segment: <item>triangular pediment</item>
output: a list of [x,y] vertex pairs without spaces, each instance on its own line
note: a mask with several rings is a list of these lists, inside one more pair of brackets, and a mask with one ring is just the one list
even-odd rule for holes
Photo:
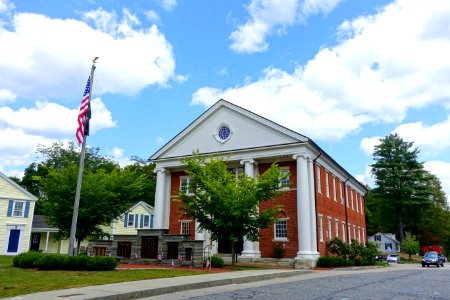
[[216,153],[227,152],[245,149],[253,149],[278,145],[285,145],[304,142],[308,141],[308,138],[258,115],[224,100],[220,100],[153,155],[150,159],[155,160],[168,158],[181,157],[191,155],[193,150],[197,149],[202,153]]
[[35,197],[23,188],[7,177],[7,176],[0,172],[0,199],[4,199],[25,200],[36,200],[36,197]]

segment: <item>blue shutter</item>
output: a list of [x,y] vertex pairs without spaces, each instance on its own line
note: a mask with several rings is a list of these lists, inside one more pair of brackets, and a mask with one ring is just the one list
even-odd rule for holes
[[140,220],[140,228],[143,228],[144,222],[143,218],[144,220],[144,216],[142,213]]
[[7,212],[7,216],[10,217],[12,216],[12,211],[14,202],[13,200],[9,200],[8,208]]
[[25,205],[25,207],[24,218],[28,218],[29,212],[30,203],[28,200]]
[[153,228],[153,220],[154,216],[152,215],[149,217],[151,218],[150,223],[150,228]]
[[124,222],[124,227],[127,227],[128,215],[128,213],[125,213]]
[[135,221],[135,228],[139,227],[138,226],[138,214],[135,214],[134,223]]

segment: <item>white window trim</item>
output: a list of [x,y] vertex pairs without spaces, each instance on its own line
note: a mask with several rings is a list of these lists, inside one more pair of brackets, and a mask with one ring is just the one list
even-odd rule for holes
[[347,224],[348,238],[348,242],[350,245],[352,241],[351,234],[351,224],[349,223]]
[[330,198],[329,181],[329,171],[327,170],[325,170],[325,180],[326,196],[328,198]]
[[361,228],[362,227],[358,226],[358,242],[361,243]]
[[346,242],[346,228],[345,221],[342,221],[342,241],[345,242]]
[[333,174],[333,193],[334,201],[337,202],[337,198],[336,183],[336,178]]
[[357,240],[356,231],[356,225],[353,225],[353,231],[354,239]]
[[183,180],[187,180],[186,189],[185,195],[192,196],[193,194],[192,190],[190,190],[190,187],[192,179],[190,176],[180,176],[180,191],[184,191],[182,189],[182,184]]
[[[286,186],[282,186],[283,184],[283,182],[281,180],[279,184],[280,190],[289,190],[290,188],[290,175],[284,182],[288,184]],[[290,172],[290,171],[289,167],[280,167],[281,175],[285,176],[284,175]]]
[[339,238],[339,220],[337,219],[335,219],[335,237],[338,238]]
[[365,210],[363,204],[362,196],[361,194],[359,199],[360,199],[361,214],[364,215],[365,212],[363,211]]
[[332,219],[331,217],[327,217],[327,237],[330,241],[332,238]]
[[[11,214],[12,217],[24,217],[25,213],[26,202],[24,201],[22,201],[14,200]],[[15,214],[16,210],[16,204],[17,204],[20,203],[22,204],[21,213],[22,214],[18,215]]]
[[324,242],[323,227],[323,215],[319,214],[319,238],[320,242]]
[[353,190],[354,189],[350,188],[351,205],[352,210],[356,210],[354,208],[354,203]]
[[366,244],[365,240],[366,242],[365,234],[365,230],[366,229],[362,228],[363,242],[364,246]]
[[286,223],[286,235],[289,235],[288,234],[288,222],[289,218],[278,218],[276,222],[274,224],[274,241],[288,241],[288,240],[287,236],[285,237],[277,237],[277,233],[276,228],[278,220],[279,221],[285,221]]
[[356,200],[355,198],[356,208],[356,212],[359,213],[359,205],[358,196],[359,196],[357,192],[355,190],[355,196]]
[[189,224],[188,227],[189,225],[189,233],[186,234],[190,234],[190,223],[193,221],[191,220],[179,220],[180,224],[180,234],[184,235],[183,234],[183,225],[185,224]]
[[340,196],[341,204],[344,204],[344,194],[345,184],[340,180],[339,179],[340,187]]
[[322,194],[321,187],[321,168],[319,164],[318,163],[316,167],[316,171],[317,189],[319,194]]
[[[127,217],[127,226],[125,227],[129,228],[133,228],[131,227],[135,228],[136,226],[136,219],[137,219],[135,214],[128,214]],[[130,219],[131,215],[133,218],[133,223],[134,224],[130,225]]]

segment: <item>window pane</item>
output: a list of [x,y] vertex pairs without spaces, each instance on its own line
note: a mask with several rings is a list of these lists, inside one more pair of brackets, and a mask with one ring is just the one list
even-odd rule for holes
[[14,203],[14,209],[13,216],[23,216],[23,210],[24,202],[17,201],[15,202]]
[[275,238],[287,238],[287,220],[278,220],[275,225]]

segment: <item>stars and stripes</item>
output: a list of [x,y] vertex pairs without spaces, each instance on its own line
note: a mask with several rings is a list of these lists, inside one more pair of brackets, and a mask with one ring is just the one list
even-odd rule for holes
[[90,79],[89,77],[86,86],[81,103],[78,116],[78,127],[76,133],[76,137],[79,143],[81,144],[84,140],[85,135],[89,135],[89,121],[91,116],[90,105]]

